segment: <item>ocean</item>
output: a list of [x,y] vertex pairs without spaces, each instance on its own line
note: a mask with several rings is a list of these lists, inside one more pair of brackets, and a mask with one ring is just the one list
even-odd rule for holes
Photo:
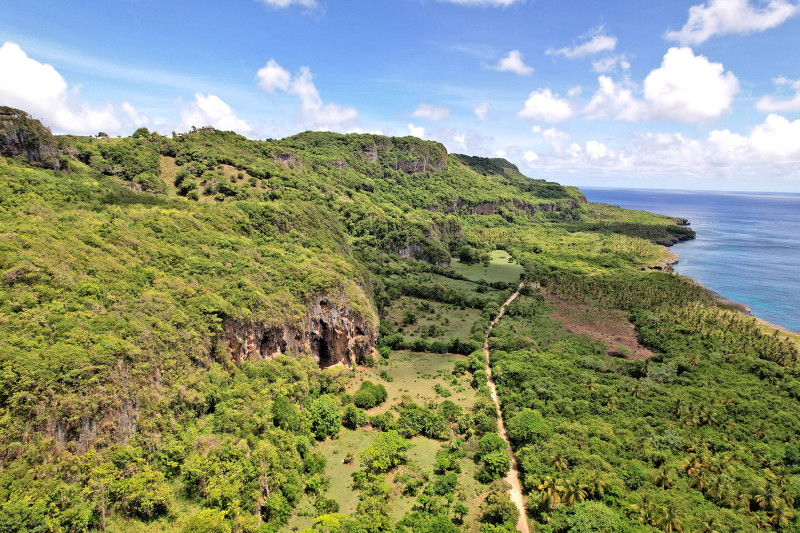
[[697,239],[677,244],[670,249],[680,257],[675,267],[676,272],[691,277],[727,298],[750,308],[754,316],[800,333],[800,194],[777,193],[711,192],[660,190],[596,188],[581,187],[588,200],[688,219],[697,234]]

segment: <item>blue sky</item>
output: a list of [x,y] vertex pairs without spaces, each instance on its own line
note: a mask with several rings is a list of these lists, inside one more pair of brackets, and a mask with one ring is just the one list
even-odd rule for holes
[[697,0],[592,2],[572,0],[380,0],[369,2],[322,0],[239,0],[219,1],[95,0],[75,2],[0,0],[0,104],[24,108],[59,133],[128,135],[141,125],[167,134],[205,125],[237,131],[251,138],[278,138],[309,129],[412,135],[443,142],[450,151],[511,159],[528,175],[576,185],[733,190],[800,191],[800,9],[795,0]]

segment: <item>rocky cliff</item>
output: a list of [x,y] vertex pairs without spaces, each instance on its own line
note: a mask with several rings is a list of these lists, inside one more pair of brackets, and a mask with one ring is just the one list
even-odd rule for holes
[[11,157],[23,157],[31,163],[58,170],[59,166],[58,150],[55,139],[49,129],[23,111],[5,106],[0,106],[0,156]]
[[317,297],[311,303],[304,323],[298,326],[262,324],[245,322],[228,317],[223,319],[224,340],[227,345],[229,358],[237,364],[249,359],[270,359],[283,354],[311,354],[322,368],[338,364],[349,366],[360,364],[373,357],[373,351],[377,338],[377,327],[357,315],[342,302],[334,303],[327,297]]

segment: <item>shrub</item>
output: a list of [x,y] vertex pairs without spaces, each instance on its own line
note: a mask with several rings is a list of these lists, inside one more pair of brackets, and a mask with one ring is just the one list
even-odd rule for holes
[[327,437],[337,435],[341,426],[341,410],[339,405],[335,398],[329,395],[323,395],[312,402],[309,410],[311,415],[312,425],[312,429],[317,439],[323,440]]

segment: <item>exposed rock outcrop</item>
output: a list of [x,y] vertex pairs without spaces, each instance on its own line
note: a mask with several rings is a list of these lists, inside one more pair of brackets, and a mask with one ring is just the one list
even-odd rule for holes
[[5,106],[0,106],[0,156],[9,157],[23,157],[33,164],[42,166],[47,168],[58,169],[60,165],[56,141],[49,129],[23,111]]
[[343,305],[335,305],[327,297],[318,297],[311,302],[305,323],[300,326],[282,326],[244,322],[228,317],[223,319],[224,340],[228,343],[229,358],[237,364],[249,359],[270,359],[283,354],[311,354],[322,368],[338,364],[350,366],[361,363],[372,357],[377,335],[375,326],[370,324]]
[[284,153],[280,153],[273,157],[272,161],[275,163],[281,164],[289,168],[294,168],[297,164],[299,159],[296,153],[290,152],[286,152]]

